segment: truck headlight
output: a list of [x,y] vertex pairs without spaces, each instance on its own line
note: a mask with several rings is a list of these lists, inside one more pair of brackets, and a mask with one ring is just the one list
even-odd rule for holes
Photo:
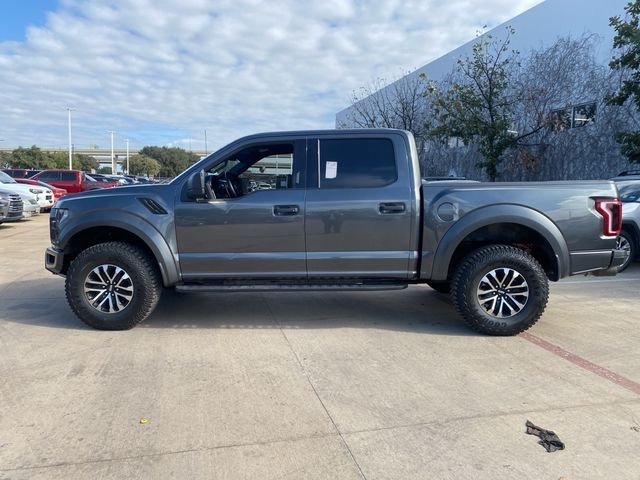
[[54,207],[51,209],[50,216],[50,238],[53,245],[57,245],[58,241],[59,234],[60,228],[60,223],[65,219],[68,214],[68,209]]

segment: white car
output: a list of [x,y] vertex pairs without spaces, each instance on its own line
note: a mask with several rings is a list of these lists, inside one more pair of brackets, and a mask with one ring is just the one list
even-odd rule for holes
[[[18,183],[11,177],[0,170],[0,185],[3,189],[13,191],[19,194],[27,193],[35,197],[36,202],[38,206],[38,210],[43,209],[50,209],[54,202],[52,190],[42,187]],[[48,193],[45,192],[46,189]]]
[[28,218],[40,214],[40,206],[37,200],[35,195],[29,192],[17,192],[21,197],[23,201],[23,210],[24,218]]
[[618,182],[619,191],[623,206],[622,211],[622,230],[618,240],[618,248],[629,252],[629,257],[627,261],[619,267],[619,272],[624,271],[640,254],[640,180],[630,181]]

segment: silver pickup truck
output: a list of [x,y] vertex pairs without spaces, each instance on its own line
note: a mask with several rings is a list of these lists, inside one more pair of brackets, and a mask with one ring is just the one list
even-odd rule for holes
[[20,195],[12,191],[0,188],[0,224],[7,222],[14,222],[23,219],[23,202]]
[[80,319],[98,329],[129,329],[148,317],[156,306],[164,286],[187,292],[404,289],[407,285],[426,283],[440,292],[449,292],[457,311],[474,330],[493,335],[514,335],[532,326],[544,312],[548,297],[548,282],[579,274],[611,275],[625,260],[625,253],[615,247],[621,224],[621,205],[616,188],[612,182],[492,183],[422,181],[413,136],[404,130],[371,129],[268,133],[242,138],[203,159],[166,184],[121,187],[83,193],[61,199],[50,214],[51,247],[45,253],[46,269],[66,277],[66,293],[70,306]]

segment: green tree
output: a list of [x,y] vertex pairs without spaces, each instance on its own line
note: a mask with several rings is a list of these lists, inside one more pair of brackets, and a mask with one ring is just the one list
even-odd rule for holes
[[159,162],[155,159],[151,157],[145,155],[139,154],[131,156],[129,164],[130,168],[130,173],[134,175],[140,175],[153,176],[157,175],[160,171],[160,166]]
[[19,147],[13,150],[11,157],[11,163],[14,168],[22,168],[39,169],[56,168],[56,163],[54,157],[48,153],[43,151],[34,144],[32,147],[28,148]]
[[72,163],[75,169],[83,170],[84,171],[90,172],[99,168],[99,164],[98,160],[94,157],[89,155],[81,154],[74,154],[72,158]]
[[12,163],[11,159],[12,159],[11,153],[7,152],[0,152],[0,168],[7,168],[11,167]]
[[510,86],[515,77],[515,70],[518,66],[519,53],[509,48],[511,37],[515,31],[508,26],[505,38],[499,41],[488,35],[480,39],[473,47],[471,56],[458,60],[456,68],[449,79],[441,84],[430,82],[425,95],[431,101],[434,119],[426,124],[431,137],[446,141],[456,137],[466,144],[475,144],[482,159],[477,166],[483,168],[491,180],[495,181],[499,174],[498,169],[504,153],[526,135],[518,137],[511,131],[514,118],[514,113],[519,97]]
[[150,157],[156,160],[160,166],[159,173],[160,177],[172,177],[177,175],[194,163],[199,157],[183,149],[175,147],[167,147],[145,146],[139,153],[145,156]]
[[[621,106],[630,101],[636,111],[640,111],[640,0],[636,0],[628,3],[625,9],[627,14],[625,19],[618,16],[610,18],[610,24],[616,31],[613,42],[613,46],[617,53],[611,60],[609,65],[613,71],[617,71],[621,74],[622,80],[617,91],[607,97],[606,101],[611,105]],[[622,152],[632,163],[640,163],[640,131],[636,130],[616,132],[615,137],[619,144]]]
[[[90,172],[99,168],[99,162],[94,157],[83,154],[72,154],[72,169]],[[56,152],[51,155],[55,164],[55,168],[62,169],[67,169],[69,165],[68,162],[68,152]]]

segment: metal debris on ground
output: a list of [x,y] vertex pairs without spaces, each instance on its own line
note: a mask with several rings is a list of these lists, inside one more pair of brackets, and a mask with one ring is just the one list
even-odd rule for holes
[[548,452],[553,452],[557,450],[564,450],[565,445],[553,431],[547,430],[537,426],[527,420],[526,423],[526,434],[534,435],[540,438],[539,444],[543,446]]

